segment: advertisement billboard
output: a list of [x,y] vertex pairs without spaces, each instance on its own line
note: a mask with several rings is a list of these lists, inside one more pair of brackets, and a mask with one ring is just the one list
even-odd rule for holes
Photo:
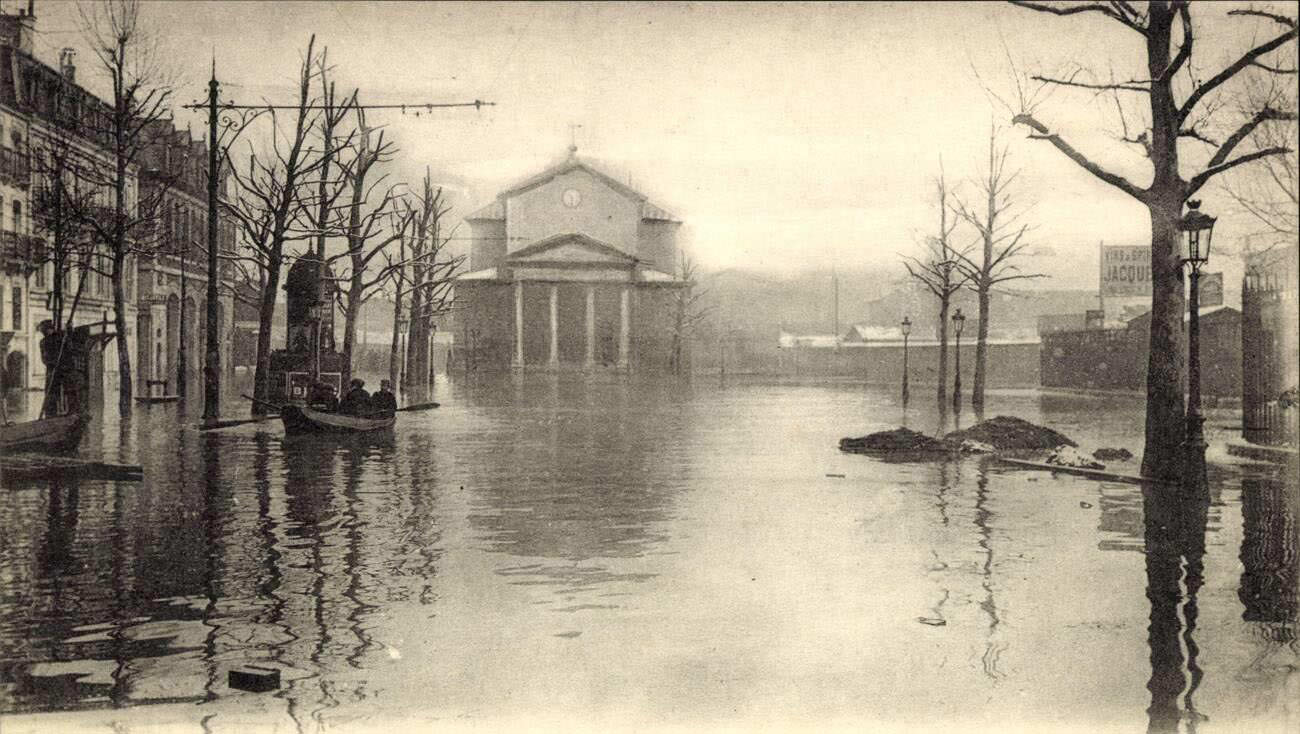
[[1149,246],[1114,246],[1102,245],[1101,250],[1100,293],[1104,297],[1151,296],[1151,258]]

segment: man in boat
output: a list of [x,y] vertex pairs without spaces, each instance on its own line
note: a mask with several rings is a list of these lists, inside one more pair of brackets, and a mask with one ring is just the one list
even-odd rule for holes
[[56,330],[52,321],[47,319],[38,324],[38,331],[43,335],[39,345],[41,358],[45,368],[45,395],[42,412],[43,416],[57,415],[69,410],[69,390],[76,388],[72,381],[66,379],[72,355],[64,354],[69,342],[64,333]]
[[391,387],[391,381],[387,379],[382,379],[380,388],[370,399],[370,407],[371,417],[380,418],[388,418],[393,416],[397,409],[397,402]]
[[339,402],[335,392],[334,386],[324,382],[316,382],[312,387],[308,402],[309,407],[318,410],[328,412],[336,412],[339,406]]
[[354,377],[350,382],[348,391],[339,403],[338,413],[342,415],[363,416],[369,413],[371,409],[369,393],[364,388],[364,381]]

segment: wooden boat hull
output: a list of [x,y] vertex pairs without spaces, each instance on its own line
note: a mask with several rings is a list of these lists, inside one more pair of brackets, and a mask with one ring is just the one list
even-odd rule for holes
[[0,425],[0,446],[6,453],[20,450],[34,451],[64,452],[74,450],[80,441],[86,422],[81,415],[66,415],[5,425]]
[[395,417],[379,418],[363,418],[318,411],[305,406],[287,405],[282,408],[280,416],[287,435],[316,434],[348,434],[377,432],[391,429],[395,423]]

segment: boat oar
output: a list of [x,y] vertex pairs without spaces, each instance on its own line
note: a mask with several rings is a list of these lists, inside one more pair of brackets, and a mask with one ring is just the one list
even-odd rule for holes
[[426,402],[428,403],[423,403],[405,406],[397,409],[397,412],[426,410],[440,407],[440,404],[436,402]]
[[275,409],[277,412],[282,410],[283,406],[275,404],[252,397],[246,394],[241,394],[242,397],[254,403],[264,405]]
[[[436,402],[429,402],[425,403],[415,404],[398,408],[390,412],[400,412],[419,411],[432,409],[440,407],[440,404]],[[390,411],[384,410],[379,411],[371,411],[355,417],[364,417],[378,415],[387,415]]]
[[206,431],[262,422],[279,418],[279,414],[268,414],[268,415],[247,419],[241,419],[221,421],[217,421],[200,425],[199,430]]

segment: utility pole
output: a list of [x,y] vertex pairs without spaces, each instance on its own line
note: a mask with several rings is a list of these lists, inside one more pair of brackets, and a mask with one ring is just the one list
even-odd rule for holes
[[214,56],[209,84],[208,109],[209,113],[208,150],[208,192],[207,243],[208,249],[206,302],[206,350],[204,368],[204,421],[216,421],[220,415],[220,353],[218,280],[219,276],[218,253],[218,184],[220,179],[217,130],[217,107],[219,88],[215,75],[215,60]]
[[[220,416],[220,365],[218,279],[218,205],[219,159],[217,151],[218,111],[242,111],[303,110],[330,109],[329,105],[243,105],[230,102],[219,104],[219,84],[215,76],[215,56],[213,61],[207,102],[182,105],[184,109],[207,111],[209,132],[208,199],[208,275],[206,320],[207,348],[204,372],[205,393],[204,422],[215,421]],[[364,105],[354,104],[352,108],[367,110],[400,110],[404,115],[409,107],[418,118],[423,110],[430,113],[436,108],[450,108],[495,106],[494,102],[476,100],[469,102],[447,103],[424,103]],[[315,362],[319,364],[320,337],[318,335]],[[324,264],[322,260],[317,279],[324,277]]]

